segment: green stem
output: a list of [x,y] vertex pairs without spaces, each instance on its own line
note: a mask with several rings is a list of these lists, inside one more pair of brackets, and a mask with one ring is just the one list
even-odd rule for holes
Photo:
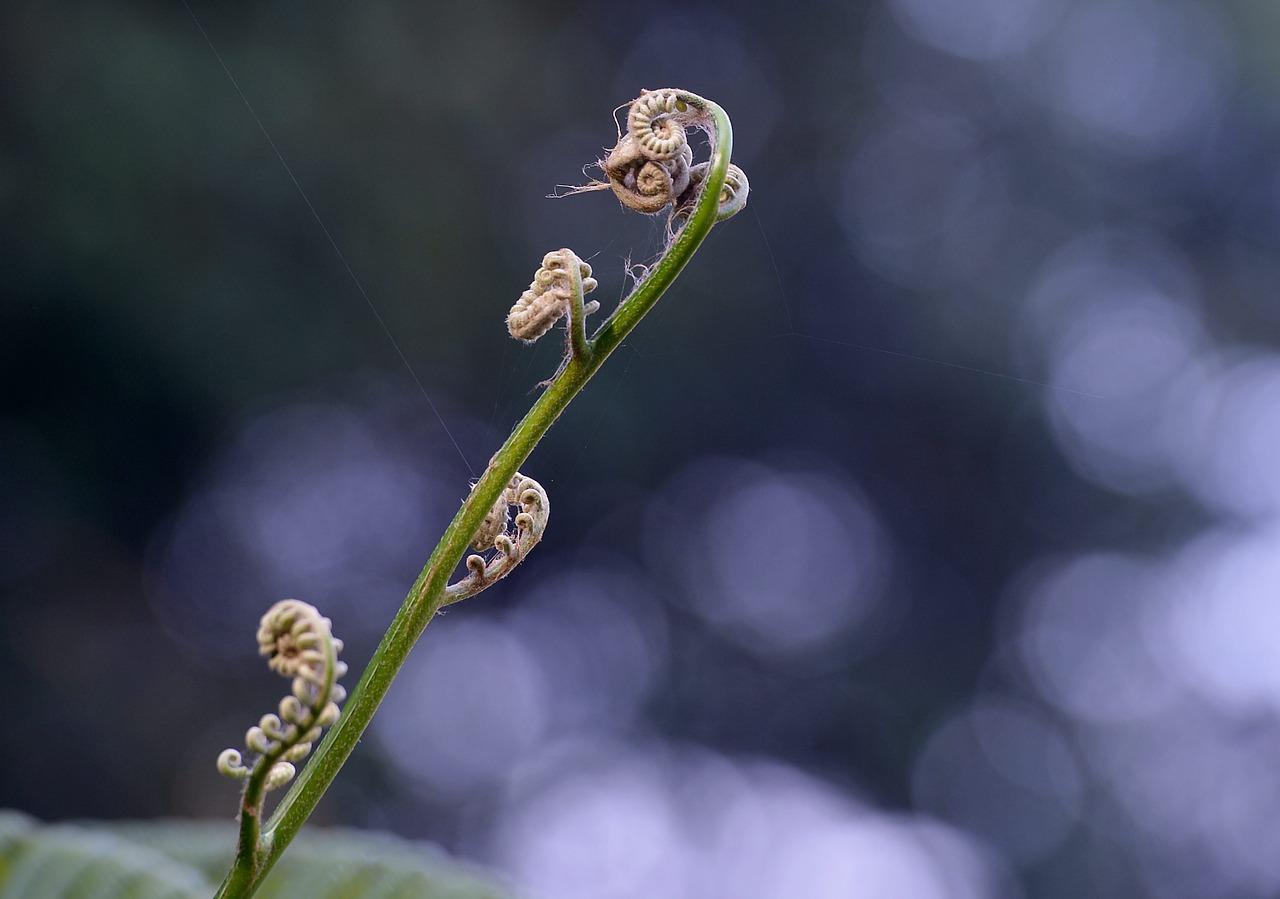
[[[679,98],[710,117],[714,133],[709,171],[696,210],[656,264],[587,343],[588,353],[574,353],[495,455],[451,523],[416,580],[335,724],[295,781],[256,840],[241,840],[233,866],[214,899],[245,899],[252,895],[303,825],[355,747],[409,653],[444,600],[446,583],[486,516],[515,473],[568,404],[670,286],[717,221],[718,205],[732,152],[732,128],[728,116],[716,103],[682,91]],[[247,826],[242,809],[242,830]]]
[[229,895],[248,895],[254,881],[254,862],[263,853],[259,844],[260,825],[265,795],[264,781],[251,781],[247,783],[241,798],[241,802],[237,851],[231,868],[220,892]]
[[572,260],[569,267],[570,289],[569,324],[569,350],[573,357],[584,361],[589,361],[591,350],[585,332],[585,321],[586,317],[581,269],[578,263]]

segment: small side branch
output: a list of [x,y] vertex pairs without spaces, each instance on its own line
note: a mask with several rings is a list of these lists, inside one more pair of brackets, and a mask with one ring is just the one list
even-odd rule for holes
[[239,836],[235,859],[224,891],[246,888],[254,882],[271,848],[271,836],[262,836],[262,820],[267,793],[288,784],[295,776],[298,764],[307,758],[323,730],[339,719],[339,704],[347,694],[337,682],[348,669],[337,657],[344,644],[332,636],[330,619],[323,617],[315,607],[295,599],[280,600],[262,617],[257,635],[260,655],[267,657],[270,668],[293,682],[291,692],[280,701],[277,714],[266,714],[246,734],[246,748],[257,756],[251,765],[245,765],[242,753],[232,747],[220,753],[216,767],[223,776],[246,781],[241,799]]
[[[549,516],[549,498],[538,482],[517,472],[494,506],[472,545],[477,550],[495,549],[497,554],[489,561],[479,554],[470,555],[465,562],[470,573],[461,580],[448,586],[441,606],[448,605],[479,593],[507,575],[521,562],[541,539]],[[513,534],[506,526],[510,505],[521,508],[514,520],[515,530]]]
[[594,290],[597,285],[590,266],[567,247],[546,254],[529,287],[511,308],[507,318],[508,331],[512,336],[530,344],[544,335],[563,317],[568,316],[569,352],[571,356],[585,362],[589,360],[591,352],[585,336],[585,316],[601,308],[596,301],[584,302],[584,295]]

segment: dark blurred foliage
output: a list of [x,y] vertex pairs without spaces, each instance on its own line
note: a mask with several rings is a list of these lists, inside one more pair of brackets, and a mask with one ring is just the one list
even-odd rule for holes
[[1279,15],[1266,0],[912,0],[624,7],[593,3],[196,4],[118,3],[9,3],[0,15],[0,266],[0,803],[49,819],[232,815],[235,794],[212,764],[273,701],[277,686],[253,657],[256,616],[284,594],[315,601],[334,620],[355,676],[475,474],[557,365],[556,339],[529,348],[508,339],[501,321],[547,250],[568,245],[593,263],[606,312],[662,246],[663,222],[625,214],[607,192],[549,199],[615,141],[609,111],[646,88],[680,85],[726,107],[753,191],[747,212],[717,228],[677,285],[557,425],[523,469],[548,487],[554,509],[547,541],[513,578],[436,623],[317,818],[432,838],[557,896],[1248,896],[1280,891],[1279,631],[1280,229]]

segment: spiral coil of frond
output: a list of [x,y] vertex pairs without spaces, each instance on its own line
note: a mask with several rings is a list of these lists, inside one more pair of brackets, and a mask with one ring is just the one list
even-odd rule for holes
[[245,746],[258,756],[251,765],[245,765],[242,753],[234,748],[225,749],[218,758],[218,771],[226,776],[239,779],[262,778],[266,790],[276,789],[290,782],[296,773],[296,764],[306,759],[324,729],[339,718],[339,704],[347,693],[336,681],[347,672],[347,665],[336,658],[343,647],[342,641],[332,637],[330,620],[322,616],[315,607],[294,598],[277,602],[262,618],[257,634],[260,655],[267,657],[270,669],[292,680],[291,693],[280,700],[277,714],[268,714],[246,732]]
[[[564,248],[546,254],[529,287],[511,308],[507,318],[508,329],[512,336],[526,342],[534,342],[552,328],[559,319],[571,313],[576,282],[580,296],[592,291],[597,287],[590,265],[583,261],[570,249]],[[600,309],[598,302],[592,301],[583,305],[583,316]]]
[[[745,172],[735,164],[730,163],[718,202],[716,221],[722,221],[733,216],[746,206],[750,186]],[[689,185],[682,195],[674,202],[673,217],[679,220],[687,219],[692,213],[697,204],[703,182],[709,169],[709,163],[699,163],[691,168]]]
[[[694,207],[708,167],[707,163],[695,164],[686,128],[693,127],[706,131],[714,143],[714,133],[704,111],[682,99],[682,92],[674,88],[642,92],[630,105],[627,116],[627,129],[600,164],[615,195],[628,208],[645,213],[656,213],[671,204],[673,208],[672,220],[678,222],[686,219]],[[728,218],[745,206],[748,190],[747,178],[740,168],[730,165],[732,187],[727,179],[716,220]]]
[[[447,587],[444,604],[452,603],[476,594],[507,575],[522,561],[543,536],[549,515],[549,499],[543,487],[536,481],[517,472],[495,502],[470,545],[478,552],[466,558],[467,576]],[[478,553],[496,551],[489,560]],[[512,506],[519,510],[512,521],[510,513]]]

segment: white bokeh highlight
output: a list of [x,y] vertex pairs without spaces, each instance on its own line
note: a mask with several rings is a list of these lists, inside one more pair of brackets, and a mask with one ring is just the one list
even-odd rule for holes
[[661,600],[646,583],[620,563],[616,567],[588,566],[555,573],[546,579],[528,583],[517,604],[502,620],[536,657],[540,677],[553,696],[550,709],[555,734],[628,732],[634,726],[646,701],[658,686],[669,662],[667,624]]
[[536,896],[563,899],[736,899],[746,895],[758,899],[883,899],[992,899],[1017,896],[997,859],[961,832],[924,816],[881,813],[787,766],[768,762],[734,762],[707,751],[600,744],[580,746],[552,778],[532,778],[520,788],[495,841],[496,862]]
[[979,836],[1017,862],[1028,865],[1055,852],[1070,835],[1081,813],[1084,779],[1067,735],[1050,716],[1026,703],[993,696],[980,696],[944,721],[930,737],[914,766],[912,794],[918,808]]
[[1189,368],[1179,383],[1174,404],[1168,409],[1164,435],[1183,485],[1214,512],[1251,520],[1268,519],[1280,511],[1280,431],[1280,354],[1247,350],[1213,353],[1195,367]]
[[551,697],[533,652],[511,631],[490,622],[447,617],[431,625],[434,637],[429,651],[412,654],[397,677],[374,722],[372,732],[383,755],[420,790],[435,795],[457,795],[491,785],[532,752],[548,732]]
[[1183,548],[1175,557],[1162,584],[1167,600],[1167,637],[1174,654],[1172,663],[1190,689],[1215,705],[1242,715],[1264,712],[1280,716],[1280,654],[1277,650],[1277,636],[1280,632],[1280,521],[1273,521],[1263,528],[1243,532],[1238,528],[1225,528],[1207,533]]
[[1280,743],[1280,674],[1274,635],[1280,631],[1280,527],[1274,522],[1219,525],[1163,557],[1099,553],[1061,560],[1027,576],[1018,601],[1023,614],[1016,627],[1018,658],[1033,687],[1065,720],[1097,797],[1079,812],[1099,832],[1142,859],[1141,873],[1151,894],[1182,899],[1272,894],[1280,887],[1280,841],[1272,824],[1280,815],[1280,773],[1274,748]]
[[918,288],[935,288],[972,280],[983,272],[999,248],[1012,210],[1003,160],[984,146],[978,127],[958,113],[920,109],[888,117],[850,149],[843,160],[841,201],[837,211],[862,262],[878,274],[902,285]]
[[422,549],[460,500],[462,491],[446,483],[460,474],[437,460],[394,421],[395,409],[370,402],[363,406],[306,402],[277,407],[247,420],[219,450],[172,520],[153,537],[148,564],[152,571],[149,594],[153,609],[170,634],[190,649],[214,657],[252,654],[254,646],[244,627],[280,597],[297,596],[322,609],[348,641],[382,632],[421,564]]
[[962,58],[987,61],[999,60],[1022,55],[1054,25],[1065,5],[1065,0],[891,0],[890,9],[908,33],[930,46]]
[[1164,710],[1181,695],[1179,689],[1169,681],[1161,658],[1164,646],[1149,644],[1152,566],[1142,560],[1116,554],[1098,554],[1071,559],[1044,573],[1026,600],[1019,636],[1020,657],[1043,695],[1070,717],[1086,722],[1114,722],[1152,716]]
[[1155,155],[1183,149],[1214,117],[1230,80],[1227,44],[1211,7],[1182,0],[1076,0],[1047,39],[1029,83],[1065,129],[1114,150],[1137,155]]
[[651,507],[647,523],[648,542],[656,554],[654,569],[678,573],[677,593],[710,627],[734,642],[764,655],[815,652],[852,635],[875,614],[888,564],[888,544],[873,512],[853,486],[829,475],[778,470],[736,459],[709,459],[698,462],[676,476]]
[[1081,299],[1089,310],[1058,336],[1051,350],[1050,390],[1044,397],[1060,444],[1083,474],[1118,492],[1137,494],[1166,487],[1175,478],[1165,425],[1173,412],[1171,393],[1182,373],[1195,364],[1205,340],[1196,316],[1184,306],[1155,290],[1134,285],[1128,289],[1101,290]]

